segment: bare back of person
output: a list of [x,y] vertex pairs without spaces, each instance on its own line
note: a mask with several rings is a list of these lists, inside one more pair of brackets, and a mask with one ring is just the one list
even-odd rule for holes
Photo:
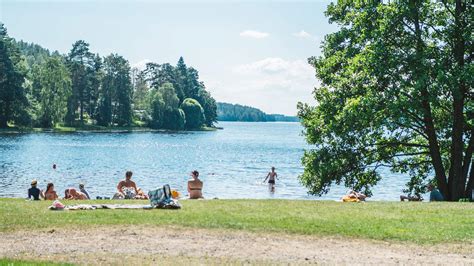
[[57,195],[56,191],[47,191],[49,192],[45,192],[44,195],[45,200],[54,200],[58,199],[58,195]]
[[198,179],[196,179],[188,181],[188,185],[189,195],[190,199],[195,199],[202,198],[202,193],[203,183],[202,181]]
[[137,190],[136,185],[136,183],[134,181],[130,180],[123,180],[121,181],[120,181],[117,187],[121,190],[125,187],[126,188],[132,188],[136,190]]

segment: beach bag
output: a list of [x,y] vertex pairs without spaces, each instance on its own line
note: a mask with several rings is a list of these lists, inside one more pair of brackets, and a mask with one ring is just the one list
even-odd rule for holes
[[171,190],[169,185],[167,184],[162,187],[148,192],[148,194],[151,206],[156,208],[169,209],[180,209],[181,207],[177,201],[173,200],[173,199],[171,195]]

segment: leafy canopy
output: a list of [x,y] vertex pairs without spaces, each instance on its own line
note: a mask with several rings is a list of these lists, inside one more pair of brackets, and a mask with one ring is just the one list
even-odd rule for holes
[[299,103],[299,113],[308,143],[314,145],[311,150],[306,151],[302,160],[305,168],[301,181],[314,194],[325,194],[334,182],[370,194],[370,188],[382,178],[378,169],[382,167],[389,167],[392,171],[409,175],[408,190],[415,195],[423,192],[425,182],[435,181],[447,200],[457,200],[470,192],[474,184],[474,169],[471,165],[474,146],[473,87],[474,67],[472,63],[472,22],[473,8],[464,1],[448,2],[426,1],[341,1],[329,5],[326,14],[330,22],[340,25],[339,31],[325,36],[322,56],[309,58],[309,62],[316,70],[316,76],[321,80],[322,86],[314,90],[316,106]]

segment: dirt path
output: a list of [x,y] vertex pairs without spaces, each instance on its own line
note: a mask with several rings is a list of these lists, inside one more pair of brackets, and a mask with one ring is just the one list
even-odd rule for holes
[[232,231],[179,228],[152,228],[131,226],[124,229],[119,228],[101,227],[78,230],[63,229],[38,232],[24,232],[0,233],[0,257],[69,262],[83,264],[135,264],[135,265],[164,263],[183,264],[216,264],[225,263],[288,264],[314,263],[323,264],[444,264],[459,265],[474,264],[474,244],[422,247],[411,244],[405,245],[377,241],[359,240],[345,240],[338,238],[299,236],[276,234],[260,234]]

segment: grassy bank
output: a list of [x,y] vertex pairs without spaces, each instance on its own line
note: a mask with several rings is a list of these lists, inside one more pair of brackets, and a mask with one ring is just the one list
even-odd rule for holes
[[[124,225],[131,224],[157,226],[166,225],[202,228],[234,229],[256,232],[275,232],[322,236],[335,236],[432,244],[447,242],[474,242],[474,203],[409,203],[389,202],[347,203],[324,201],[257,200],[227,200],[181,201],[183,208],[179,210],[115,210],[69,211],[58,212],[46,210],[50,202],[42,201],[27,201],[20,199],[0,199],[0,231],[4,231],[88,227],[98,225]],[[79,202],[64,202],[69,205]],[[112,201],[91,201],[103,203]],[[144,204],[138,201],[133,203]]]

